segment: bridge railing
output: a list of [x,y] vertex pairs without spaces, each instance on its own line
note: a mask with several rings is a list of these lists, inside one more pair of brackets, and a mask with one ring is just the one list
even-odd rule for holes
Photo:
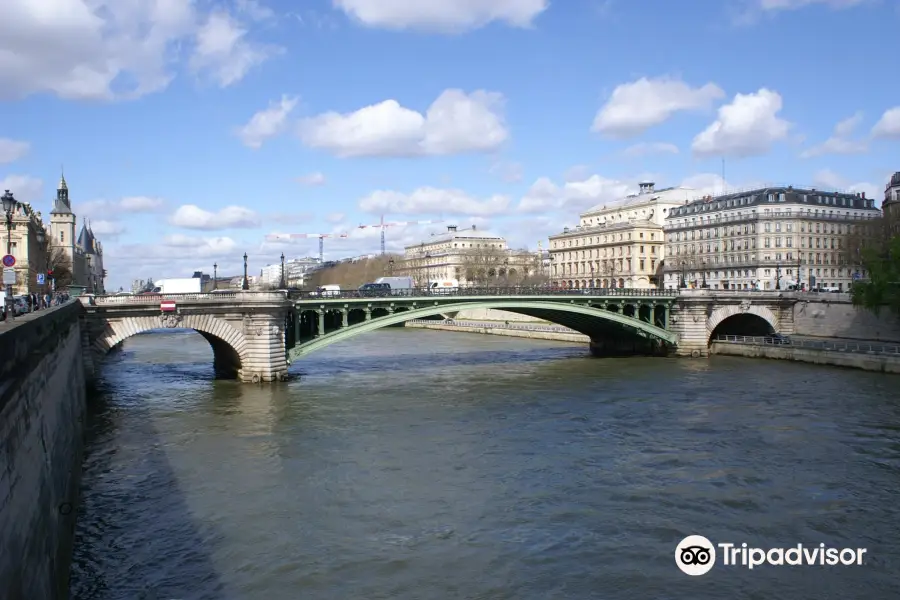
[[712,341],[736,344],[788,347],[842,352],[896,355],[900,356],[900,345],[894,344],[859,342],[840,342],[829,340],[801,340],[780,336],[757,336],[719,335]]
[[448,325],[459,327],[488,328],[536,332],[557,333],[581,335],[578,331],[559,325],[529,324],[531,323],[511,323],[495,321],[475,321],[448,319],[439,320],[433,319],[412,319],[406,322],[407,323],[426,325]]
[[389,298],[393,297],[408,298],[416,297],[491,296],[553,296],[576,297],[591,296],[614,297],[649,297],[672,298],[679,294],[678,290],[619,288],[600,288],[570,289],[520,286],[513,287],[464,287],[436,289],[422,288],[396,289],[388,291],[350,290],[331,291],[325,290],[320,292],[314,291],[290,292],[290,298],[301,300],[375,298]]
[[158,304],[164,301],[185,302],[207,302],[211,303],[222,302],[260,302],[285,300],[286,292],[223,291],[208,293],[191,293],[171,294],[161,293],[130,295],[82,296],[78,298],[83,304],[104,306],[109,305],[133,305]]

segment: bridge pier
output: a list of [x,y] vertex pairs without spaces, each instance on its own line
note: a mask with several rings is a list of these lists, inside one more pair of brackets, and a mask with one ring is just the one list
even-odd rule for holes
[[591,338],[589,348],[592,355],[596,357],[620,357],[641,355],[652,356],[667,356],[669,350],[666,344],[654,338],[646,338],[630,337],[628,338]]

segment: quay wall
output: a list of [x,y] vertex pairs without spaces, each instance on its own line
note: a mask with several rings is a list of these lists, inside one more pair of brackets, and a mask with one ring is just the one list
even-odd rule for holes
[[852,368],[894,374],[900,374],[900,357],[893,355],[866,353],[845,352],[788,346],[760,345],[713,342],[710,346],[710,355],[726,355],[753,358],[764,358],[795,361],[823,365]]
[[900,342],[900,320],[886,309],[877,314],[866,309],[854,307],[848,294],[812,294],[801,295],[801,299],[793,306],[793,335],[830,338],[842,338],[884,342]]
[[0,597],[4,600],[60,600],[68,598],[68,578],[78,501],[78,489],[81,471],[86,400],[86,373],[91,372],[82,349],[81,305],[75,301],[61,306],[36,312],[0,326],[0,461]]

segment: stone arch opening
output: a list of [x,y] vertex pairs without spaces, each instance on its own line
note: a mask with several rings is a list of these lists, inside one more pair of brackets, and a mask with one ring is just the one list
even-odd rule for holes
[[774,325],[758,314],[748,312],[731,315],[724,318],[718,323],[710,333],[709,340],[709,344],[720,335],[754,336],[769,336],[777,332]]
[[94,352],[102,358],[114,348],[121,346],[124,341],[136,335],[158,331],[168,331],[191,330],[199,334],[208,342],[213,352],[213,365],[215,377],[221,379],[235,379],[240,378],[244,362],[246,341],[243,334],[227,322],[208,315],[183,315],[171,313],[161,315],[124,318],[106,322],[102,331],[95,335],[92,345]]

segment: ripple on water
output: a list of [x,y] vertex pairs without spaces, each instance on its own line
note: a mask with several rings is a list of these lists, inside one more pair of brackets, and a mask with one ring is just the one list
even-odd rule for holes
[[[748,360],[590,359],[581,346],[509,338],[394,329],[329,347],[294,366],[300,379],[278,386],[250,386],[212,381],[211,351],[200,336],[166,333],[133,337],[106,363],[85,460],[72,581],[72,597],[87,600],[193,598],[291,600],[298,598],[658,599],[900,597],[895,566],[900,557],[900,512],[896,500],[900,446],[896,377],[796,364]],[[674,546],[690,532],[713,539],[765,547],[802,543],[869,547],[870,563],[861,568],[748,570],[718,568],[704,578],[685,578],[673,565]]]

